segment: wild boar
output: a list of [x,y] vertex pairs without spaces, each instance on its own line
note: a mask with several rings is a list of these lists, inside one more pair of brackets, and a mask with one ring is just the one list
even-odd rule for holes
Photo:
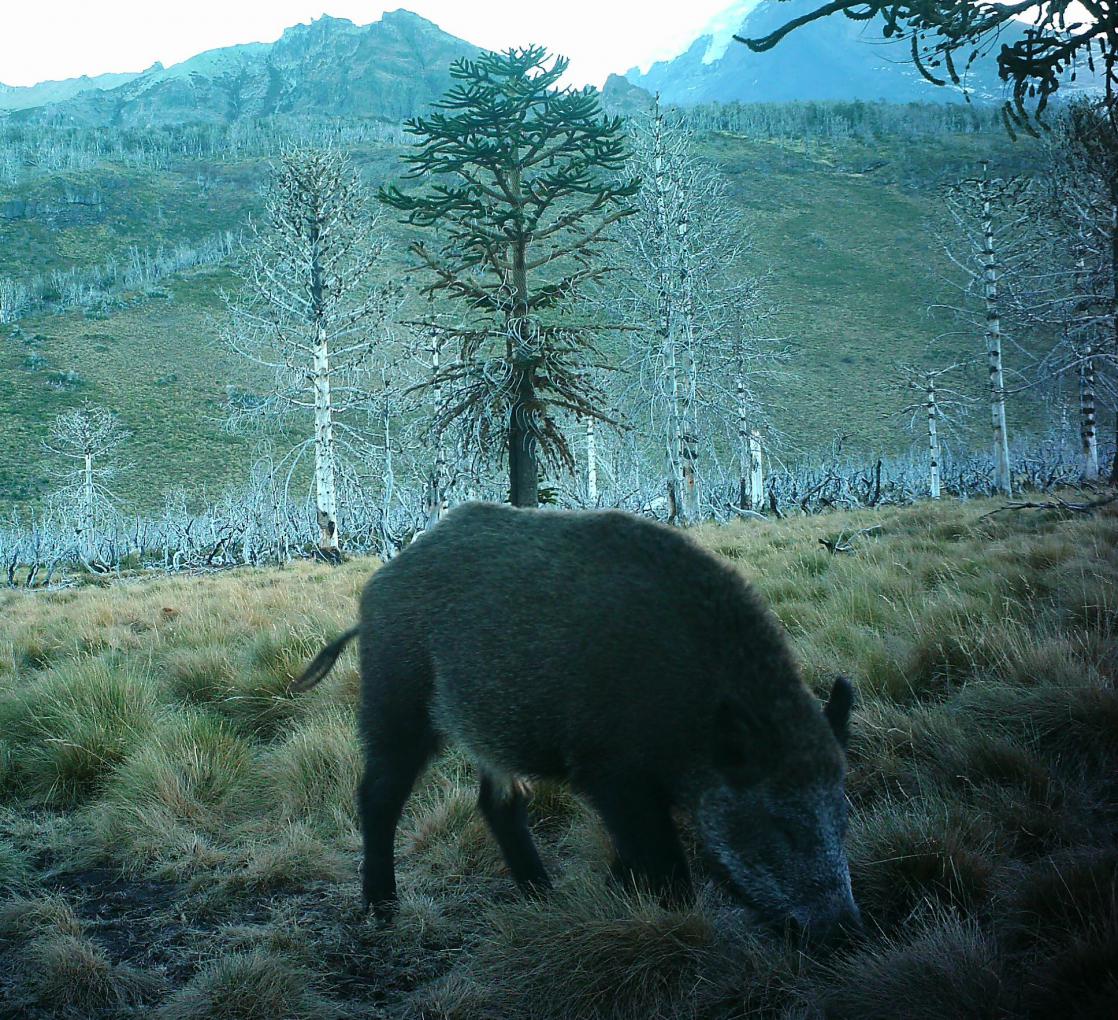
[[614,843],[619,875],[676,898],[691,894],[687,861],[672,816],[673,808],[688,812],[715,873],[763,920],[821,935],[858,922],[843,844],[846,823],[844,750],[853,691],[848,680],[838,678],[825,708],[808,692],[780,625],[736,570],[677,530],[620,511],[536,511],[475,502],[461,506],[374,574],[360,597],[360,622],[321,652],[292,687],[306,690],[327,673],[348,641],[359,636],[361,687],[360,726],[367,758],[357,800],[364,835],[364,900],[381,916],[391,916],[396,899],[393,837],[403,806],[420,771],[444,743],[461,745],[476,763],[480,781],[479,805],[517,883],[526,890],[546,891],[550,882],[528,829],[524,778],[563,780],[597,810]]

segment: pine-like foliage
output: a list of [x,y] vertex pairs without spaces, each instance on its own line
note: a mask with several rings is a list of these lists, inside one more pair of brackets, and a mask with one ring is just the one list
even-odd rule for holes
[[405,180],[420,180],[427,186],[412,193],[393,185],[381,191],[381,200],[406,214],[407,223],[432,230],[432,238],[416,241],[411,248],[432,277],[423,291],[429,296],[444,292],[458,308],[453,320],[432,316],[424,325],[456,343],[460,356],[441,367],[438,381],[445,398],[438,417],[439,428],[459,419],[481,450],[498,444],[508,451],[512,503],[535,506],[538,494],[538,455],[570,465],[572,458],[555,415],[562,412],[607,418],[588,375],[595,339],[604,324],[579,319],[574,300],[582,286],[610,271],[604,257],[609,226],[634,211],[627,200],[638,191],[638,181],[616,179],[627,158],[621,119],[602,117],[596,91],[556,88],[569,62],[532,46],[455,62],[449,71],[456,83],[435,106],[432,116],[409,121],[408,131],[418,139]]

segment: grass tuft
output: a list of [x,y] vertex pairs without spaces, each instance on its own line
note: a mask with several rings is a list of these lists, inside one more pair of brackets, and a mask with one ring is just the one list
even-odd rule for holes
[[828,1020],[892,1020],[901,1015],[908,1020],[938,1020],[949,1017],[961,1020],[982,1020],[1006,1014],[1004,976],[994,940],[973,922],[963,921],[953,914],[935,915],[915,922],[911,930],[896,938],[883,940],[834,962],[823,971],[827,981],[816,980],[810,991]]
[[151,732],[159,715],[154,683],[147,674],[104,661],[75,659],[67,662],[0,695],[0,728],[6,736],[8,785],[27,798],[54,806],[73,807],[99,790],[114,768]]
[[157,1014],[159,1020],[271,1020],[276,1017],[285,1020],[324,1020],[343,1015],[341,1009],[316,991],[313,974],[285,957],[258,950],[221,957],[206,966],[164,1004]]
[[223,720],[199,709],[185,708],[159,725],[146,743],[123,762],[107,786],[104,797],[89,812],[89,822],[101,851],[132,869],[154,864],[180,874],[207,866],[221,857],[211,843],[222,838],[231,820],[234,801],[251,770],[252,748],[248,741]]
[[524,1016],[540,1020],[627,1020],[669,1014],[673,1004],[690,997],[699,973],[714,950],[716,936],[708,920],[698,911],[667,911],[648,898],[623,896],[618,890],[589,882],[570,883],[557,891],[544,911],[536,903],[517,901],[493,909],[487,938],[472,946],[467,963],[435,997],[436,1015],[450,1017],[464,1015]]
[[137,1006],[154,998],[163,984],[153,975],[128,966],[114,965],[94,942],[87,938],[72,934],[56,934],[37,938],[21,954],[23,966],[23,991],[36,1005],[51,1011],[65,1010],[73,1015],[89,1016],[100,1010],[118,1010],[124,1007]]

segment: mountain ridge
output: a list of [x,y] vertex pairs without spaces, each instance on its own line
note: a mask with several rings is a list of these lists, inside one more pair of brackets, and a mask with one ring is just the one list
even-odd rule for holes
[[[924,79],[912,65],[906,45],[883,40],[878,23],[855,21],[836,15],[798,28],[770,51],[758,54],[729,39],[729,32],[700,34],[683,53],[670,60],[654,63],[646,73],[635,67],[624,73],[629,82],[652,93],[659,93],[663,103],[688,106],[707,102],[777,102],[803,100],[849,100],[905,102],[964,102],[962,91],[952,86],[938,87]],[[736,5],[744,14],[734,34],[756,39],[819,7],[817,0],[750,0]],[[976,99],[995,99],[1002,89],[992,56],[977,63],[968,83]]]
[[227,123],[242,117],[264,117],[277,114],[364,116],[397,122],[415,115],[450,86],[448,67],[452,60],[476,55],[480,48],[447,33],[426,19],[402,8],[385,14],[365,27],[329,15],[287,28],[273,43],[252,42],[208,50],[168,68],[158,64],[108,89],[88,89],[40,106],[8,110],[9,117],[37,122],[54,118],[76,125],[137,127],[170,123]]

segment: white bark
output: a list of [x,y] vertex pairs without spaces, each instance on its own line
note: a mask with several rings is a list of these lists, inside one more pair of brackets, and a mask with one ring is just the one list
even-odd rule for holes
[[1097,480],[1099,476],[1099,467],[1095,385],[1096,385],[1094,348],[1088,344],[1081,361],[1079,377],[1080,391],[1080,409],[1082,450],[1084,461],[1084,477],[1089,480]]
[[333,423],[329,353],[325,330],[319,330],[313,353],[313,375],[315,448],[315,494],[319,536],[319,549],[329,557],[337,557],[339,550],[339,541],[337,515],[337,491],[335,445]]
[[669,519],[675,522],[681,515],[680,497],[682,486],[682,428],[680,418],[680,382],[675,330],[674,305],[671,280],[673,253],[669,240],[668,192],[669,184],[665,163],[663,113],[657,104],[652,134],[655,205],[654,233],[656,238],[658,267],[658,328],[663,366],[662,386],[666,389],[665,472],[666,491],[669,502]]
[[589,503],[596,506],[599,501],[596,426],[595,419],[587,417],[585,424],[587,463],[587,498]]
[[938,432],[938,407],[936,402],[935,381],[935,374],[930,372],[925,375],[926,396],[925,400],[929,454],[929,478],[930,494],[932,499],[941,499],[941,453]]
[[759,511],[764,507],[764,482],[761,437],[757,431],[751,431],[749,438],[750,494],[750,510]]
[[1001,323],[998,302],[998,263],[995,250],[993,220],[991,201],[986,179],[987,164],[983,162],[983,178],[981,182],[983,244],[982,259],[984,271],[983,294],[986,312],[986,343],[988,362],[990,405],[993,435],[994,473],[994,486],[1007,496],[1012,492],[1006,420],[1004,372],[1002,358]]
[[93,455],[91,450],[87,449],[84,453],[84,463],[80,521],[82,556],[87,560],[91,560],[94,554],[95,540],[95,519],[94,515],[95,497],[93,466]]
[[[689,215],[687,203],[680,203],[677,226],[679,272],[682,303],[680,322],[683,369],[683,383],[679,418],[681,443],[680,456],[682,491],[682,523],[689,525],[699,522],[700,482],[698,472],[698,442],[696,415],[697,383],[697,369],[694,345],[696,341],[694,292],[693,287],[694,257],[689,238]],[[676,189],[682,192],[682,181],[677,179],[674,183]]]
[[[426,521],[425,527],[429,529],[437,523],[448,510],[448,498],[447,459],[444,434],[441,428],[436,430],[435,441],[435,462],[428,479],[425,512]],[[431,331],[430,366],[432,385],[433,405],[437,410],[443,406],[443,390],[440,372],[441,356],[441,341],[437,331]]]

